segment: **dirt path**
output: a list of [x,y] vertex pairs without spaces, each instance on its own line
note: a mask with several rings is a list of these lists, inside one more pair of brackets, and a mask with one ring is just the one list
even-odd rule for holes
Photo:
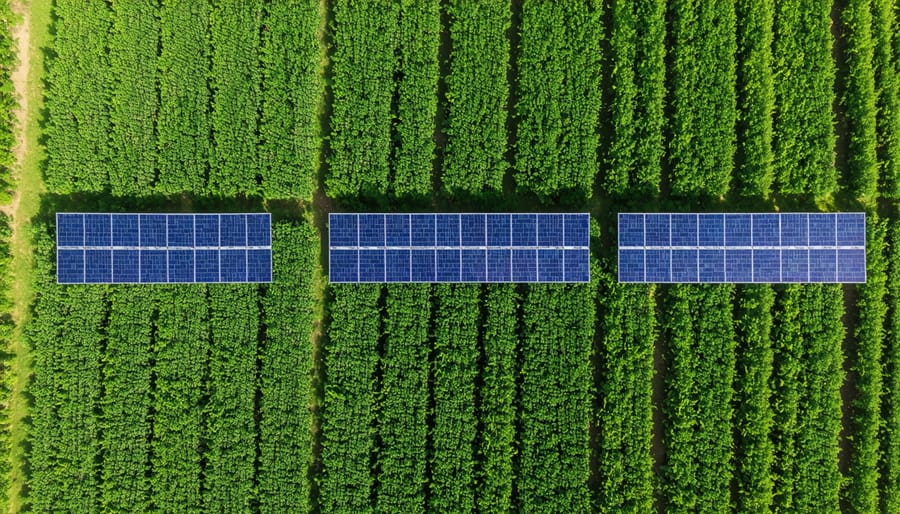
[[6,511],[19,513],[23,508],[27,476],[26,449],[27,441],[29,406],[26,392],[32,371],[30,353],[23,334],[23,328],[28,319],[32,295],[32,247],[28,228],[31,219],[38,209],[43,188],[40,165],[43,155],[39,140],[41,130],[39,120],[42,107],[41,52],[50,39],[49,29],[52,0],[13,0],[11,6],[18,19],[11,33],[15,45],[17,65],[10,76],[18,104],[14,113],[16,124],[16,141],[11,153],[15,159],[12,171],[16,189],[10,203],[0,209],[11,218],[12,235],[10,249],[12,257],[10,294],[13,305],[11,313],[16,326],[7,350],[14,355],[9,369],[11,390],[8,406],[10,449],[9,498]]

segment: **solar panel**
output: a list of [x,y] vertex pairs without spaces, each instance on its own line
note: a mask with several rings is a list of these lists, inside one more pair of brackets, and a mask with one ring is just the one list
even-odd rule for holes
[[332,283],[391,282],[589,282],[589,215],[585,213],[571,214],[521,214],[439,213],[435,214],[331,214],[329,220],[329,278]]
[[57,218],[57,280],[60,284],[109,283],[249,283],[272,282],[271,223],[269,214],[158,214],[58,213]]
[[865,232],[865,213],[742,213],[732,214],[650,213],[620,213],[618,221],[619,282],[711,283],[864,283],[866,278]]

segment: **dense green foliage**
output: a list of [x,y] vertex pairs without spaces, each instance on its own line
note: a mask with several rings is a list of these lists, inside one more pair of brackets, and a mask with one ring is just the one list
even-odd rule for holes
[[799,0],[795,2],[776,2],[774,29],[775,41],[773,48],[775,83],[775,103],[774,134],[775,178],[778,189],[784,193],[822,195],[835,191],[837,180],[834,165],[834,141],[832,105],[835,65],[832,59],[831,14],[832,3],[827,0]]
[[478,353],[479,300],[480,286],[468,284],[440,285],[435,286],[434,353],[431,372],[433,379],[433,404],[431,438],[432,452],[430,456],[431,482],[428,493],[427,510],[433,512],[461,511],[470,512],[475,508],[474,473],[474,445],[476,434],[476,423],[474,401]]
[[319,149],[318,107],[321,90],[318,28],[320,23],[318,2],[303,1],[267,3],[264,11],[262,0],[217,2],[173,0],[108,3],[63,0],[54,5],[56,33],[48,66],[46,101],[48,110],[46,183],[51,192],[107,192],[119,196],[188,193],[216,196],[259,195],[270,198],[311,197]]
[[842,101],[844,105],[847,122],[847,138],[848,180],[850,189],[855,196],[870,199],[876,194],[878,185],[878,167],[876,152],[877,139],[876,132],[876,111],[875,70],[873,66],[872,0],[848,0],[841,13],[841,20],[845,34],[846,46],[844,50],[847,67]]
[[367,2],[356,0],[336,0],[332,6],[334,19],[331,92],[333,97],[328,175],[325,182],[329,194],[334,197],[346,197],[384,194],[388,187],[391,142],[393,79],[397,63],[395,49],[398,38],[397,3],[386,0]]
[[206,285],[189,286],[164,286],[158,293],[158,317],[153,345],[155,386],[153,390],[153,426],[151,464],[154,472],[151,480],[152,504],[164,511],[181,509],[195,511],[201,510],[202,440],[202,406],[208,366],[210,324]]
[[672,112],[669,151],[671,191],[675,195],[704,195],[717,196],[725,194],[729,189],[735,152],[736,84],[735,56],[736,52],[735,6],[733,0],[674,0],[668,5],[672,15],[671,78]]
[[47,129],[47,145],[46,183],[49,190],[64,193],[76,191],[85,192],[102,191],[109,182],[110,85],[112,72],[107,52],[112,13],[107,3],[88,0],[61,0],[55,3],[56,29],[52,55],[48,62],[47,85],[45,105],[50,114]]
[[613,134],[610,141],[605,173],[604,186],[609,193],[620,195],[628,194],[657,194],[662,173],[665,82],[665,2],[661,0],[628,0],[613,2],[612,7],[612,24],[609,44],[612,57],[612,103],[610,109]]
[[262,302],[266,337],[261,352],[259,415],[259,506],[261,512],[309,511],[310,485],[306,475],[312,462],[312,371],[313,361],[310,335],[314,332],[315,298],[312,287],[317,255],[317,233],[306,225],[281,223],[273,227],[273,256],[274,282],[266,288]]
[[[310,399],[312,356],[306,342],[310,341],[314,308],[312,281],[318,244],[311,227],[275,224],[279,248],[286,249],[275,260],[275,282],[262,293],[256,285],[62,286],[55,283],[53,248],[49,224],[37,224],[38,278],[34,318],[26,334],[34,350],[35,379],[31,387],[35,402],[29,459],[32,470],[29,498],[35,511],[183,511],[283,511],[283,506],[309,505],[309,484],[305,479],[312,453]],[[260,302],[266,312],[266,330],[260,330]],[[295,272],[301,264],[307,272]]]
[[111,77],[109,118],[111,126],[109,141],[111,156],[109,171],[110,190],[117,195],[139,195],[149,193],[155,180],[156,158],[156,144],[155,123],[158,111],[157,57],[160,35],[159,17],[157,2],[150,0],[140,0],[131,2],[118,2],[113,5],[112,29],[109,38],[109,64]]
[[150,412],[151,404],[151,318],[155,310],[155,297],[144,292],[142,286],[125,286],[111,291],[106,334],[106,343],[102,366],[103,396],[100,403],[102,412],[99,423],[102,458],[102,508],[109,512],[134,510],[148,511],[150,503],[150,483],[147,474],[150,450],[151,420]]
[[588,486],[590,448],[587,427],[591,418],[591,369],[590,365],[594,327],[596,291],[594,287],[580,285],[532,285],[523,301],[524,336],[522,343],[522,357],[520,413],[518,504],[522,510],[540,509],[549,512],[570,510],[586,512],[591,508]]
[[11,2],[7,1],[0,3],[0,201],[5,202],[9,200],[12,194],[13,184],[12,169],[14,165],[14,160],[12,150],[16,144],[15,131],[15,111],[18,104],[18,100],[13,89],[12,78],[13,70],[16,64],[16,53],[15,42],[12,37],[12,29],[16,18],[11,8]]
[[743,512],[763,512],[768,510],[772,504],[773,490],[772,468],[774,456],[774,448],[770,435],[772,431],[774,414],[771,402],[770,382],[773,370],[773,353],[771,333],[773,321],[774,290],[768,285],[754,285],[742,288],[738,291],[736,328],[738,337],[735,402],[735,424],[736,428],[735,469],[737,487],[736,510]]
[[488,285],[484,302],[485,316],[483,327],[483,351],[484,365],[482,375],[483,384],[480,391],[481,404],[479,413],[482,426],[478,453],[476,503],[477,510],[483,512],[500,512],[510,510],[514,478],[513,465],[516,409],[517,355],[518,338],[517,331],[517,312],[520,299],[514,284]]
[[598,70],[601,30],[599,1],[593,0],[578,2],[548,2],[541,0],[524,0],[522,4],[519,53],[517,71],[515,116],[517,121],[516,135],[515,180],[520,189],[532,192],[543,198],[548,198],[572,191],[579,199],[591,196],[595,176],[598,170],[597,151],[599,137],[597,127],[601,102],[601,91]]
[[320,19],[318,13],[319,2],[315,0],[292,0],[265,3],[265,29],[262,33],[262,48],[260,58],[262,64],[261,109],[259,124],[259,163],[263,190],[268,198],[310,198],[316,186],[314,178],[319,159],[319,121],[317,113],[321,89],[318,65],[320,61],[319,34]]
[[[771,512],[900,511],[900,238],[894,201],[900,194],[900,20],[893,1],[651,0],[582,1],[142,0],[123,2],[56,0],[46,59],[45,100],[46,194],[33,221],[35,296],[25,334],[33,359],[25,445],[25,510],[46,511],[249,512]],[[412,211],[590,211],[593,215],[591,284],[395,284],[325,285],[321,272],[329,211]],[[615,213],[629,211],[821,210],[866,210],[869,219],[867,285],[626,285],[614,279]],[[128,211],[272,210],[275,282],[257,285],[59,286],[54,281],[52,212],[82,209]],[[9,13],[0,7],[0,149],[12,145],[11,116]],[[8,230],[0,229],[0,270],[8,265]],[[5,195],[11,161],[0,159],[0,201]],[[0,315],[0,341],[11,338],[11,320]],[[6,411],[0,412],[0,446],[6,442]]]
[[653,461],[650,451],[653,425],[652,401],[653,350],[656,337],[656,320],[654,290],[651,286],[630,287],[616,284],[611,276],[605,273],[601,276],[600,303],[599,357],[601,361],[599,399],[600,407],[595,415],[598,429],[597,456],[601,484],[599,490],[598,506],[602,512],[647,512],[653,510]]
[[878,490],[879,474],[878,468],[881,420],[881,397],[883,393],[883,380],[882,359],[885,321],[887,314],[886,295],[885,224],[872,215],[867,221],[868,236],[867,247],[867,283],[859,287],[859,296],[857,303],[859,313],[855,331],[857,350],[851,362],[851,370],[855,372],[856,398],[853,403],[854,414],[852,446],[846,495],[847,500],[856,512],[875,512],[878,508],[879,494]]
[[669,373],[667,377],[665,406],[667,419],[664,436],[667,459],[663,485],[669,511],[725,512],[730,510],[730,484],[733,474],[732,449],[732,402],[735,362],[735,335],[731,309],[733,286],[727,285],[690,286],[676,285],[670,289],[670,317],[664,323],[668,345]]
[[774,177],[772,141],[773,137],[774,81],[772,70],[772,58],[774,0],[738,0],[735,5],[738,19],[742,20],[737,25],[737,67],[738,115],[737,119],[738,145],[736,158],[735,185],[738,192],[745,196],[768,196]]
[[261,0],[244,0],[237,2],[211,2],[209,36],[212,48],[210,82],[212,101],[210,121],[214,144],[211,153],[208,189],[212,194],[230,196],[245,192],[257,192],[257,116],[259,108],[259,91],[260,73],[257,54],[260,34]]
[[774,422],[772,435],[774,446],[775,461],[773,468],[773,510],[787,512],[796,510],[794,499],[797,487],[797,469],[796,460],[797,452],[795,438],[799,429],[798,420],[798,412],[801,390],[801,368],[803,356],[803,344],[800,321],[800,297],[802,285],[789,285],[779,293],[776,303],[773,331],[773,345],[774,355],[771,385]]
[[449,139],[446,146],[442,178],[443,187],[451,192],[462,191],[476,193],[485,189],[502,190],[503,180],[508,164],[505,158],[508,137],[506,129],[509,88],[507,77],[510,43],[507,37],[511,19],[511,9],[508,1],[477,2],[465,0],[451,0],[446,8],[450,18],[449,30],[453,49],[450,56],[449,73],[445,78],[447,86],[448,120],[444,131]]
[[802,337],[805,344],[800,399],[798,407],[798,430],[796,436],[796,469],[797,477],[794,507],[801,512],[835,512],[839,510],[839,490],[842,478],[838,461],[841,420],[841,400],[840,389],[844,379],[842,363],[841,345],[844,335],[844,327],[841,321],[843,313],[843,295],[839,285],[819,285],[804,285],[800,303],[800,322]]
[[331,308],[329,335],[325,349],[325,372],[324,403],[321,415],[322,445],[322,472],[319,478],[320,502],[323,512],[362,512],[367,511],[373,487],[372,464],[374,444],[374,422],[375,418],[374,375],[378,359],[376,350],[381,330],[378,305],[382,287],[376,285],[352,285],[334,286],[334,298]]
[[396,144],[394,148],[392,190],[396,196],[429,194],[431,189],[431,175],[435,149],[434,135],[436,131],[437,89],[439,74],[438,51],[441,29],[439,0],[409,0],[401,4],[399,15],[399,79],[396,84]]
[[889,237],[887,293],[888,320],[886,326],[886,335],[883,353],[883,375],[884,379],[882,407],[883,421],[880,432],[881,444],[879,462],[879,469],[883,487],[881,493],[880,504],[882,512],[892,512],[900,509],[900,223],[895,221],[889,225]]
[[875,75],[875,84],[877,99],[876,132],[880,171],[879,192],[882,196],[894,199],[900,197],[900,82],[895,61],[900,50],[900,46],[895,47],[897,27],[895,8],[895,3],[891,0],[873,0],[872,5],[873,64]]
[[210,70],[210,49],[208,45],[209,11],[208,0],[163,0],[160,7],[159,94],[159,115],[157,121],[158,169],[157,191],[168,194],[185,191],[197,194],[205,192],[210,150],[210,134],[208,77]]
[[427,284],[397,284],[386,287],[382,376],[377,419],[381,448],[377,460],[379,481],[376,496],[376,507],[379,512],[421,512],[425,508],[427,415],[429,397],[428,392],[428,334],[430,315],[431,289]]

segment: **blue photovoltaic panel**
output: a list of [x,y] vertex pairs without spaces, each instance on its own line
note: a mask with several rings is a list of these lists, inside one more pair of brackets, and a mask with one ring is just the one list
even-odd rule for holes
[[865,213],[743,213],[737,214],[619,213],[619,282],[732,283],[798,283],[817,282],[840,283],[861,283],[866,281],[865,230]]
[[112,236],[111,220],[109,215],[86,214],[84,219],[85,223],[85,246],[98,247],[107,247],[111,246]]
[[[58,213],[57,218],[57,281],[62,284],[101,283],[140,283],[271,282],[272,271],[270,215],[266,214],[172,214]],[[353,266],[358,264],[354,255]]]
[[704,247],[719,247],[724,246],[725,232],[725,226],[724,215],[720,214],[700,214],[698,217],[698,226],[699,246]]
[[467,249],[461,251],[461,258],[462,260],[460,280],[464,282],[486,282],[486,249]]
[[385,217],[386,246],[399,247],[411,246],[410,231],[410,215],[398,215]]
[[670,246],[670,238],[671,234],[670,215],[648,214],[645,217],[645,245],[649,247],[666,247]]
[[687,246],[696,247],[698,244],[698,221],[696,215],[673,215],[671,220],[672,236],[671,246]]
[[438,214],[436,217],[436,245],[446,247],[457,247],[461,246],[460,231],[460,219],[458,215],[452,214]]
[[532,247],[537,246],[537,228],[536,224],[537,216],[532,214],[514,214],[512,217],[512,247]]
[[644,225],[643,214],[636,215],[621,213],[618,220],[619,229],[618,236],[619,246],[632,247],[640,247],[644,246]]
[[[485,216],[481,215],[464,214],[460,216],[461,232],[461,245],[465,247],[481,247],[486,246],[486,221]],[[394,218],[392,216],[387,218]]]
[[837,246],[865,246],[865,215],[862,213],[839,213],[837,217]]
[[329,253],[330,257],[329,280],[335,283],[354,282],[590,282],[589,251],[590,222],[588,214],[476,214],[471,213],[403,214],[334,214],[330,215]]

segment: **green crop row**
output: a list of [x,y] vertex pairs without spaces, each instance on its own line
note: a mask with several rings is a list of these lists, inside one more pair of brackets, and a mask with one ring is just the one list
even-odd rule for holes
[[150,506],[150,481],[148,475],[151,427],[151,331],[153,326],[151,320],[155,310],[156,297],[141,286],[123,286],[110,290],[110,304],[106,332],[106,343],[102,360],[102,380],[104,393],[101,399],[100,444],[102,454],[101,489],[103,509],[110,512],[135,511],[148,511]]
[[887,263],[887,289],[886,302],[888,309],[888,315],[883,353],[883,389],[882,406],[883,424],[880,431],[881,443],[879,463],[879,471],[883,486],[881,493],[880,506],[882,512],[895,512],[900,510],[900,224],[895,219],[889,226],[889,245]]
[[379,429],[378,434],[381,444],[378,454],[378,483],[376,495],[376,507],[379,512],[422,512],[425,508],[426,469],[427,461],[426,443],[428,431],[427,419],[429,396],[429,328],[431,301],[431,287],[427,284],[390,284],[386,289],[383,354],[381,361],[382,373],[377,421]]
[[475,394],[475,381],[478,370],[478,343],[480,286],[469,284],[452,284],[435,286],[434,354],[432,363],[433,405],[431,436],[432,452],[429,460],[431,476],[426,510],[432,512],[447,512],[452,511],[471,512],[475,509],[474,464],[476,431]]
[[731,502],[731,482],[733,474],[732,447],[733,416],[732,401],[735,364],[735,335],[732,314],[733,286],[728,285],[696,287],[677,285],[670,289],[670,317],[664,324],[669,347],[665,405],[667,420],[663,437],[667,460],[662,485],[669,511],[728,512]]
[[149,191],[155,180],[157,141],[154,126],[158,111],[158,61],[157,56],[160,34],[158,2],[147,0],[113,3],[112,28],[109,37],[109,73],[111,77],[109,116],[111,127],[108,144],[110,148],[109,189],[116,195],[139,195]]
[[373,490],[372,464],[374,445],[375,398],[374,383],[378,359],[377,348],[381,331],[379,309],[380,285],[351,285],[334,286],[328,339],[324,351],[324,403],[321,410],[322,447],[321,452],[322,469],[318,481],[321,511],[336,513],[355,513],[368,511]]
[[209,159],[211,150],[209,108],[210,96],[208,77],[210,67],[209,28],[209,0],[162,0],[159,11],[160,15],[159,100],[159,116],[157,121],[158,169],[157,191],[166,194],[185,192],[204,192],[209,171]]
[[483,326],[483,359],[482,384],[479,394],[481,401],[479,415],[482,426],[480,433],[476,467],[476,510],[483,512],[504,512],[512,509],[512,492],[514,480],[513,460],[515,451],[516,387],[518,373],[517,350],[519,338],[517,333],[519,296],[515,284],[487,285],[484,303],[485,316]]
[[735,57],[736,53],[735,10],[734,1],[674,0],[670,6],[672,21],[672,49],[671,89],[672,101],[671,136],[669,151],[671,191],[675,195],[702,195],[721,196],[729,190],[735,147],[736,97],[736,82]]
[[204,408],[205,422],[205,460],[203,488],[203,504],[206,511],[247,511],[257,497],[253,484],[256,448],[255,410],[257,343],[259,324],[258,300],[255,285],[239,284],[215,284],[209,286],[211,338],[208,382],[207,387],[208,399]]
[[784,512],[796,511],[794,497],[797,489],[796,468],[797,451],[795,438],[799,428],[798,411],[801,392],[803,345],[800,316],[800,295],[803,287],[799,285],[790,285],[780,292],[776,302],[773,331],[773,345],[774,355],[773,362],[772,391],[774,462],[772,469],[773,481],[773,511]]
[[873,62],[875,74],[875,85],[877,97],[876,131],[878,154],[880,165],[879,191],[882,196],[894,199],[900,197],[900,82],[895,60],[900,52],[900,46],[895,46],[895,36],[897,29],[895,18],[895,3],[891,0],[872,0],[872,8]]
[[735,5],[738,19],[742,20],[737,25],[737,86],[739,114],[737,120],[738,147],[736,156],[735,185],[738,192],[745,196],[765,197],[769,195],[774,177],[772,142],[773,138],[774,85],[772,69],[772,59],[774,0],[739,0]]
[[651,442],[653,426],[652,401],[653,354],[656,337],[656,305],[653,286],[634,286],[617,284],[614,277],[605,272],[601,277],[599,324],[599,336],[600,388],[598,392],[599,408],[596,414],[597,435],[596,452],[600,479],[598,505],[601,512],[648,512],[654,510],[653,483],[653,459],[651,453]]
[[840,285],[820,285],[804,285],[800,306],[800,324],[805,347],[801,379],[803,388],[798,408],[798,430],[796,436],[796,485],[794,507],[801,512],[835,512],[839,510],[839,495],[842,478],[838,461],[841,420],[841,386],[844,380],[841,344],[844,337],[844,327],[841,321],[843,314],[843,295]]
[[876,214],[870,214],[866,221],[868,235],[867,240],[867,283],[859,286],[859,295],[857,300],[858,318],[855,329],[856,351],[850,369],[856,373],[855,388],[857,394],[852,406],[853,413],[851,449],[847,488],[845,498],[855,512],[877,512],[879,499],[879,463],[881,416],[881,399],[883,392],[883,377],[882,362],[885,320],[887,316],[886,291],[886,265],[884,253],[885,237],[885,224],[879,221]]
[[438,51],[441,31],[441,8],[439,0],[422,0],[402,3],[399,10],[398,61],[399,78],[396,82],[396,143],[393,149],[393,174],[391,188],[396,196],[401,197],[408,195],[430,195],[431,189],[432,164],[435,156],[435,142],[437,102],[437,90],[439,75]]
[[452,43],[446,94],[449,109],[447,125],[444,131],[448,137],[442,173],[443,187],[449,191],[477,193],[485,189],[502,190],[504,175],[508,166],[505,156],[508,139],[506,127],[509,87],[507,78],[510,44],[507,34],[511,19],[511,9],[508,1],[474,2],[463,0],[452,0],[447,7],[450,20],[450,35]]
[[741,288],[738,294],[736,327],[738,336],[735,403],[736,446],[735,451],[735,473],[737,488],[736,509],[741,512],[764,512],[770,510],[773,500],[773,484],[772,469],[774,457],[774,447],[771,438],[774,412],[771,402],[771,381],[773,370],[772,326],[773,322],[774,291],[770,285],[754,285]]
[[14,164],[14,155],[12,150],[16,142],[14,130],[16,121],[15,116],[15,110],[18,105],[12,82],[12,72],[17,63],[15,48],[15,41],[12,36],[12,28],[16,18],[12,11],[10,2],[3,2],[0,6],[0,58],[0,149],[2,149],[0,160],[0,201],[5,202],[11,199],[13,186],[11,169]]
[[54,55],[48,61],[45,107],[49,113],[48,125],[45,130],[48,159],[46,165],[45,180],[48,190],[63,193],[76,191],[91,192],[101,191],[109,184],[110,150],[108,136],[110,129],[109,114],[111,71],[107,52],[112,13],[107,3],[87,0],[60,0],[54,7],[56,34],[53,44]]
[[320,2],[316,0],[291,0],[264,3],[265,29],[262,33],[262,49],[260,58],[262,62],[261,113],[259,123],[259,160],[262,188],[266,195],[277,198],[311,198],[315,187],[315,171],[318,165],[320,147],[318,109],[321,81],[318,67],[321,59],[318,37],[322,21],[317,14]]
[[[320,22],[319,2],[276,3],[263,8],[263,2],[221,2],[164,0],[160,3],[143,0],[112,5],[74,0],[62,0],[54,5],[56,32],[48,68],[46,103],[48,111],[46,184],[53,193],[108,192],[119,196],[188,193],[218,196],[261,195],[268,198],[311,197],[318,156],[318,103],[320,95],[318,26]],[[299,37],[291,37],[300,26],[309,29]]]
[[776,77],[775,86],[774,148],[775,164],[775,182],[778,190],[783,193],[822,195],[834,192],[837,184],[834,156],[835,139],[833,125],[832,103],[835,78],[835,64],[832,58],[831,12],[832,2],[825,0],[801,0],[797,2],[777,2],[774,23],[773,69]]
[[612,65],[612,103],[610,107],[613,133],[609,144],[604,183],[605,189],[614,195],[659,193],[664,145],[663,141],[665,84],[665,2],[660,0],[630,0],[617,2],[612,4],[610,46]]
[[261,351],[259,421],[259,510],[264,513],[305,512],[310,511],[310,483],[306,475],[312,463],[312,372],[313,360],[311,335],[314,329],[316,298],[312,295],[318,244],[316,232],[309,226],[280,223],[273,226],[273,283],[266,288],[263,304],[266,339]]
[[392,118],[391,105],[394,88],[394,73],[397,67],[395,50],[399,36],[397,6],[395,2],[384,0],[365,2],[354,0],[338,0],[332,5],[334,20],[331,92],[333,97],[328,175],[325,181],[329,195],[333,197],[352,197],[360,194],[383,195],[388,189]]
[[153,412],[151,497],[153,505],[161,511],[201,511],[203,507],[201,495],[201,478],[203,474],[203,452],[201,447],[203,420],[202,410],[208,373],[210,323],[207,286],[203,285],[162,286],[158,293],[158,315],[153,347],[155,387],[153,391]]
[[877,99],[875,85],[875,70],[873,66],[874,50],[872,31],[872,0],[848,0],[840,13],[844,31],[846,66],[844,90],[842,101],[847,122],[847,170],[850,189],[855,196],[870,201],[876,199],[878,186],[877,137],[876,133]]
[[228,197],[244,192],[255,193],[258,186],[257,137],[258,125],[260,69],[257,54],[260,44],[262,0],[244,0],[237,2],[211,2],[209,36],[212,49],[210,76],[210,87],[212,91],[211,124],[214,145],[211,153],[208,186],[211,193]]
[[599,2],[592,0],[585,2],[546,2],[539,0],[524,0],[521,5],[520,43],[516,74],[517,101],[515,106],[516,128],[515,178],[519,189],[530,191],[545,199],[565,194],[574,194],[579,198],[590,198],[597,170],[598,124],[601,101],[600,76],[599,72],[601,31]]
[[591,502],[588,481],[590,474],[590,448],[588,428],[591,420],[592,398],[592,376],[591,359],[594,335],[596,284],[553,285],[533,284],[523,300],[523,316],[522,365],[520,378],[519,421],[521,430],[518,440],[519,464],[517,480],[517,506],[524,511],[562,512],[567,511],[586,512],[590,510]]

